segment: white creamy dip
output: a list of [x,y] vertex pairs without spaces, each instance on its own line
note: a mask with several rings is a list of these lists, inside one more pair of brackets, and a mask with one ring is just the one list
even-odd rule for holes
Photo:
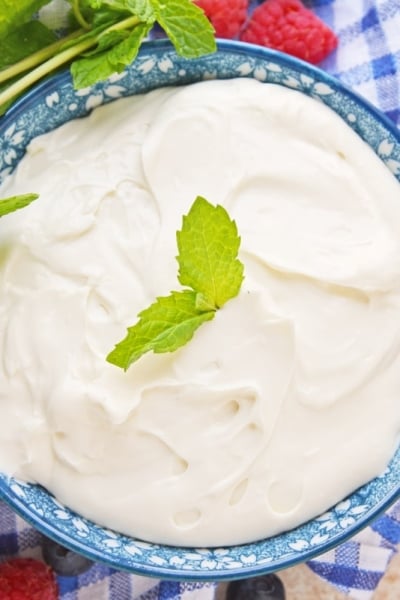
[[[121,99],[33,141],[17,170],[1,189],[2,196],[34,191],[41,197],[27,208],[0,220],[1,259],[0,268],[0,470],[44,485],[70,507],[101,524],[147,540],[180,545],[216,545],[246,542],[275,534],[312,518],[384,470],[398,443],[400,419],[400,185],[365,143],[330,109],[296,91],[244,79],[157,90],[148,95]],[[154,298],[178,288],[175,233],[197,194],[226,206],[242,237],[240,257],[246,267],[242,291],[196,332],[192,341],[173,354],[145,355],[125,373],[104,358]]]

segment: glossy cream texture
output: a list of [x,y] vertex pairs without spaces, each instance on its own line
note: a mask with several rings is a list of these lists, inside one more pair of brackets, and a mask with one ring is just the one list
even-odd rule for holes
[[[0,470],[44,485],[64,503],[101,524],[152,541],[184,545],[216,545],[246,542],[281,532],[315,516],[384,470],[398,443],[400,423],[400,185],[366,145],[329,109],[297,92],[251,80],[233,80],[166,89],[112,103],[33,141],[14,175],[3,186],[2,195],[35,191],[41,196],[33,205],[0,221],[1,256],[0,273]],[[238,226],[242,241],[240,256],[245,265],[245,281],[238,297],[228,302],[212,321],[203,325],[189,344],[172,354],[144,356],[125,373],[104,358],[152,299],[178,288],[175,233],[197,194],[227,207]]]

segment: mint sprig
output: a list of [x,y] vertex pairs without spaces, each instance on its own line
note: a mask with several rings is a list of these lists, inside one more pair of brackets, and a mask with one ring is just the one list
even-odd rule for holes
[[240,243],[236,225],[222,206],[214,206],[199,195],[194,202],[187,216],[183,217],[182,230],[177,232],[179,273],[178,278],[181,284],[190,288],[171,292],[169,296],[159,297],[146,309],[138,313],[139,321],[133,326],[129,328],[126,336],[107,357],[107,361],[125,370],[144,354],[150,351],[157,353],[172,352],[189,342],[200,325],[214,318],[217,309],[221,308],[227,301],[238,295],[243,281],[244,265],[237,259]]
[[6,198],[0,200],[0,217],[4,216],[15,211],[23,208],[27,206],[39,197],[39,194],[29,193],[27,194],[19,195]]
[[[144,39],[155,24],[159,24],[170,39],[177,53],[185,58],[193,58],[214,52],[216,45],[213,28],[203,11],[190,0],[68,0],[71,6],[70,26],[64,38],[54,41],[52,33],[43,26],[28,27],[35,12],[52,0],[0,0],[0,47],[4,56],[0,62],[0,115],[4,112],[12,101],[38,81],[66,65],[70,65],[75,89],[83,88],[104,80],[114,73],[119,73],[134,60]],[[24,41],[21,45],[21,35]]]
[[[152,26],[145,23],[138,23],[130,33],[126,32],[126,37],[102,52],[75,61],[71,66],[71,72],[74,81],[74,85],[78,88],[87,87],[94,84],[99,80],[103,80],[115,73],[119,73],[124,70],[127,64],[133,61],[136,57],[142,42],[148,34]],[[99,46],[101,49],[108,40],[112,40],[112,35],[117,36],[118,32],[111,31],[99,38]]]

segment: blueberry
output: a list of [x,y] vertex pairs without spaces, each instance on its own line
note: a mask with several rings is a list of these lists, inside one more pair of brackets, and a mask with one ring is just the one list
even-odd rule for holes
[[76,576],[88,570],[92,566],[93,561],[79,554],[68,549],[54,541],[48,538],[44,538],[42,546],[42,552],[44,561],[54,570],[56,574],[63,576]]
[[226,600],[285,600],[286,596],[282,582],[276,575],[272,574],[263,576],[245,579],[229,583],[226,595]]

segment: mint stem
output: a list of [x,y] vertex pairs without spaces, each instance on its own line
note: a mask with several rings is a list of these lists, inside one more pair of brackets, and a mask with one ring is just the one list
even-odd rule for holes
[[79,2],[79,0],[72,0],[72,6],[73,12],[77,22],[78,22],[81,27],[87,30],[90,30],[91,26],[90,25],[85,19],[80,9]]
[[[44,62],[0,93],[0,107],[4,104],[10,101],[47,75],[51,73],[60,67],[68,63],[77,56],[96,45],[100,37],[108,32],[133,28],[140,23],[140,19],[136,16],[132,16],[104,29],[100,34],[92,38],[85,39],[62,51]],[[62,43],[65,44],[65,37]]]

